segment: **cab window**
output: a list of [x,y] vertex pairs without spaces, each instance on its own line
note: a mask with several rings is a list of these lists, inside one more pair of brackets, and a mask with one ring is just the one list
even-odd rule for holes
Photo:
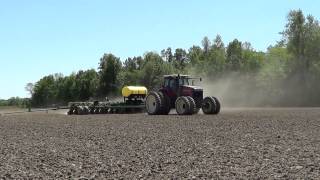
[[189,83],[188,79],[179,79],[179,85],[189,85]]
[[169,79],[165,79],[164,85],[165,87],[169,87],[170,83],[169,85]]
[[176,87],[175,83],[175,79],[171,79],[170,81],[170,85],[168,86],[172,89],[175,89],[175,85]]

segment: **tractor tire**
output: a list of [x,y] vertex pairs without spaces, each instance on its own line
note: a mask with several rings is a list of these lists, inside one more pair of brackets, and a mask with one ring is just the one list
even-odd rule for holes
[[212,97],[205,97],[203,101],[202,108],[203,113],[206,114],[215,114],[216,111],[217,113],[217,105],[215,99]]
[[199,110],[196,106],[196,104],[194,100],[191,96],[187,96],[188,101],[189,99],[190,105],[190,110],[189,114],[192,114],[190,115],[198,113]]
[[83,107],[81,106],[77,106],[77,113],[78,115],[82,115],[83,113]]
[[72,115],[73,112],[70,110],[67,112],[67,115]]
[[161,107],[161,98],[157,92],[153,91],[151,91],[147,96],[145,101],[147,113],[150,115],[156,115],[160,113]]
[[214,113],[215,114],[219,114],[220,112],[221,106],[220,101],[215,97],[211,97],[215,100],[216,104],[216,109]]
[[74,108],[72,107],[70,107],[68,112],[66,113],[69,115],[73,115]]
[[104,114],[108,114],[109,110],[109,108],[105,107],[104,108]]
[[92,114],[94,114],[94,108],[92,107],[89,108],[89,113]]
[[76,106],[73,110],[72,114],[78,115],[77,107]]
[[170,111],[171,107],[170,106],[170,98],[167,96],[169,95],[167,95],[162,92],[158,92],[159,95],[161,99],[161,106],[159,114],[164,115],[168,115]]
[[85,106],[81,106],[81,115],[85,115],[86,113],[86,111]]
[[83,114],[88,115],[90,111],[88,106],[84,106],[83,109]]
[[97,107],[95,107],[93,111],[94,114],[98,114],[99,112],[99,108]]
[[175,103],[176,112],[180,115],[186,115],[190,114],[190,102],[187,97],[183,96],[179,97],[178,97]]
[[107,109],[104,107],[102,108],[101,109],[101,114],[106,114],[107,110],[106,112]]
[[98,112],[98,114],[103,114],[103,111],[101,107],[99,107]]

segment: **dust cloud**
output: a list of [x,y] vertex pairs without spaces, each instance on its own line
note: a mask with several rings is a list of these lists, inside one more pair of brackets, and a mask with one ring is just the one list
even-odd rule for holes
[[267,107],[284,106],[287,104],[286,99],[283,95],[283,92],[276,92],[276,89],[280,88],[276,83],[271,85],[269,88],[261,88],[261,85],[256,82],[252,77],[248,76],[241,75],[238,73],[230,73],[226,74],[220,78],[214,80],[204,77],[202,81],[199,85],[203,87],[204,92],[204,96],[214,96],[218,98],[223,106],[224,107]]
[[211,80],[203,75],[203,81],[198,84],[204,88],[204,96],[215,96],[220,100],[223,107],[314,107],[319,105],[320,98],[315,84],[312,84],[306,81],[301,81],[301,74],[290,76],[284,80],[272,80],[274,79],[260,81],[255,79],[254,75],[241,75],[238,73],[230,73],[218,78]]

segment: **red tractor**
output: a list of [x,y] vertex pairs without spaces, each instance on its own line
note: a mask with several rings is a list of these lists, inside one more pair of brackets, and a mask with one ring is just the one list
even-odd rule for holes
[[202,109],[203,113],[208,114],[218,114],[220,111],[220,103],[216,97],[207,97],[203,98],[203,89],[200,87],[194,85],[194,80],[198,78],[192,78],[188,75],[176,75],[164,75],[164,82],[161,88],[157,91],[151,91],[147,96],[145,101],[147,113],[150,115],[167,115],[174,107],[179,115],[190,115],[198,113],[200,108]]

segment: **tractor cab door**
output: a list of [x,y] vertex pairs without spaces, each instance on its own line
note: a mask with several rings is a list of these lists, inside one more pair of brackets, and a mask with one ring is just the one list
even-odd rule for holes
[[165,90],[168,96],[171,97],[175,97],[177,96],[177,92],[179,88],[177,87],[179,86],[176,79],[174,78],[166,78],[164,82],[164,85],[163,90]]

